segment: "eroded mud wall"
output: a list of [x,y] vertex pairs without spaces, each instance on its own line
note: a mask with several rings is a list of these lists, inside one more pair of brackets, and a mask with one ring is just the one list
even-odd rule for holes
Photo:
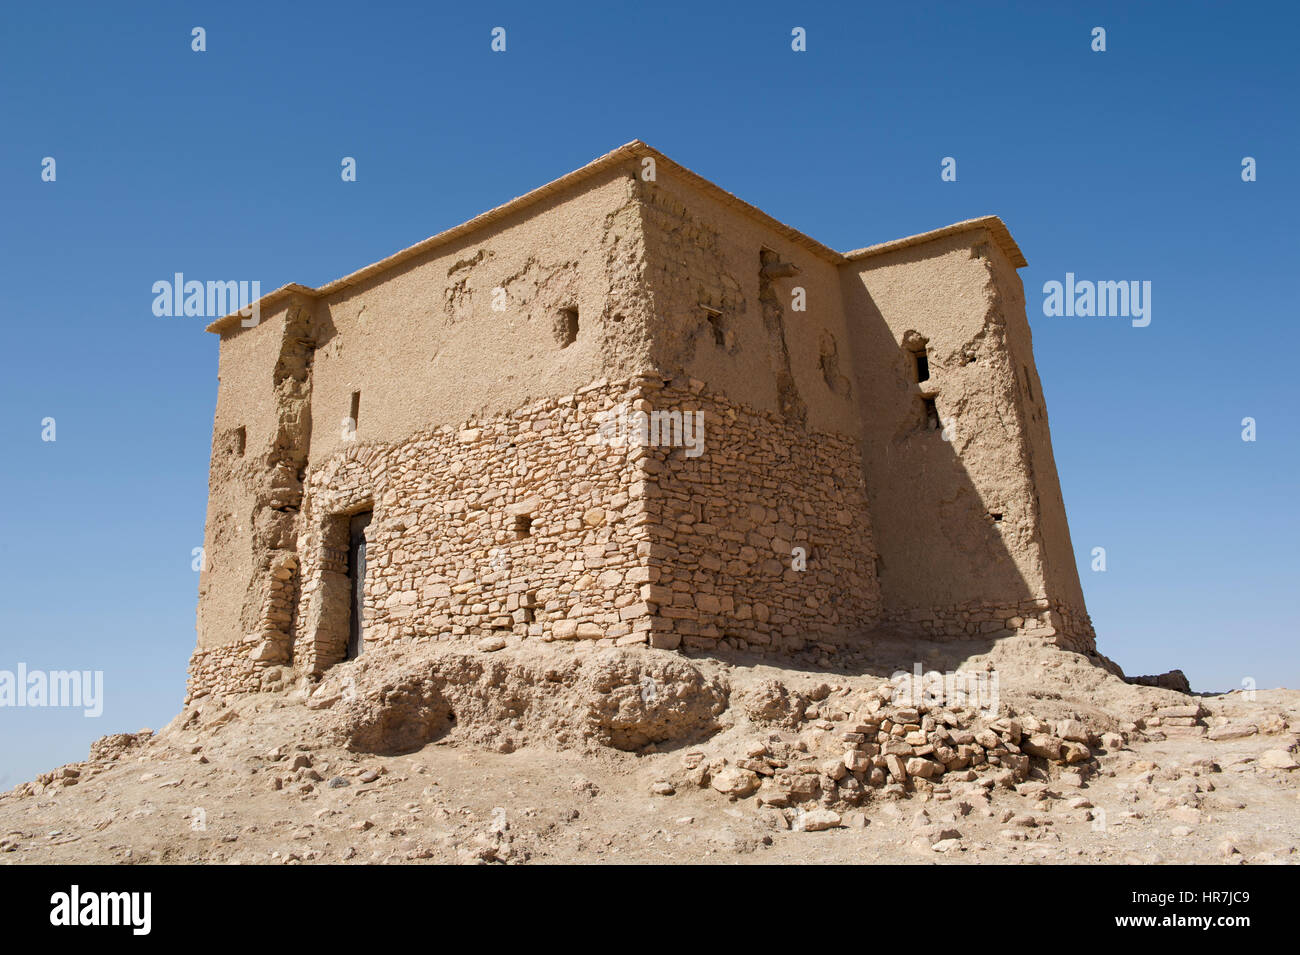
[[[885,624],[904,633],[968,636],[1024,632],[1057,637],[1064,643],[1091,645],[1092,635],[1079,592],[1036,374],[1014,268],[984,230],[977,230],[874,256],[845,266],[845,300],[853,325],[854,368],[864,436],[863,464],[877,542]],[[1026,368],[1037,390],[1035,403],[1026,400]]]
[[634,166],[608,172],[355,287],[342,289],[317,303],[318,349],[313,379],[312,463],[326,459],[347,442],[344,420],[350,416],[353,393],[361,392],[356,437],[364,441],[395,441],[429,427],[500,414],[542,399],[568,394],[600,378],[624,378],[646,368],[649,304],[643,289],[644,256]]
[[773,411],[791,423],[817,431],[856,435],[859,426],[844,354],[847,333],[836,261],[811,247],[790,240],[767,225],[662,170],[654,183],[643,183],[647,277],[655,318],[651,356],[655,369],[668,377],[683,375],[704,381],[710,389],[759,411]]
[[191,688],[220,683],[247,690],[258,689],[272,668],[288,662],[298,590],[297,528],[309,448],[311,377],[314,348],[311,301],[296,298],[252,327],[223,335],[210,476],[210,491],[198,609],[198,645],[190,665]]

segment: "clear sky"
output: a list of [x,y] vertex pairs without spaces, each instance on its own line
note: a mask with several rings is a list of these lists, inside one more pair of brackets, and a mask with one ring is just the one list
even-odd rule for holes
[[[320,285],[536,187],[636,137],[832,248],[851,249],[988,213],[1003,216],[1031,264],[1021,271],[1080,575],[1102,649],[1133,674],[1183,668],[1197,689],[1300,684],[1296,647],[1297,506],[1296,292],[1300,14],[1293,3],[676,4],[320,3],[9,3],[0,34],[0,265],[4,289],[0,370],[0,668],[103,670],[105,703],[98,719],[65,709],[0,708],[0,787],[84,755],[96,736],[164,724],[179,709],[194,631],[197,578],[190,553],[202,544],[218,348],[203,319],[154,317],[152,283],[172,276]],[[1151,321],[1044,316],[1042,286],[1070,271],[1080,279],[1151,281]],[[357,182],[342,182],[340,162],[355,157]],[[1090,552],[1104,546],[1108,570],[1092,572]],[[942,158],[956,159],[957,181],[941,181]],[[506,52],[489,49],[495,26],[506,28]],[[791,50],[793,27],[806,29],[807,51]],[[192,51],[192,28],[206,29],[206,52]],[[1106,28],[1106,52],[1091,50],[1096,26]],[[1257,181],[1241,179],[1246,156],[1257,160]],[[1256,441],[1242,441],[1244,417],[1256,419]],[[42,181],[43,158],[55,158],[55,182]],[[55,418],[55,441],[42,441],[44,418]]]

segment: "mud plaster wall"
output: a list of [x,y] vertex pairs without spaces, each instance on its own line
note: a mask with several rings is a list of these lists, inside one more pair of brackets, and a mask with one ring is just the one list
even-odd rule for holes
[[225,336],[220,350],[218,398],[215,410],[203,563],[200,573],[197,624],[199,648],[228,642],[259,630],[270,589],[269,576],[257,572],[269,566],[269,550],[283,543],[280,526],[269,526],[270,476],[280,451],[280,404],[273,383],[285,330],[288,308],[282,308],[263,316],[261,324],[244,335]]
[[[506,412],[537,400],[567,394],[601,377],[625,377],[646,368],[649,304],[643,290],[644,256],[636,188],[630,169],[609,172],[355,288],[348,288],[317,304],[318,346],[313,377],[312,464],[325,460],[344,444],[342,422],[350,413],[352,392],[362,392],[357,437],[364,441],[397,441],[425,428]],[[556,336],[556,315],[564,308],[577,308],[580,326],[574,343],[562,347]]]
[[[682,373],[705,382],[711,389],[759,411],[782,413],[781,376],[788,371],[794,411],[781,417],[814,430],[856,435],[857,410],[852,399],[840,281],[836,266],[804,246],[793,243],[765,225],[726,206],[700,190],[661,170],[655,183],[643,183],[646,257],[655,318],[652,353],[656,369],[670,376]],[[763,278],[762,250],[770,250],[772,263],[796,266],[797,275]],[[794,312],[791,293],[796,286],[805,288],[807,311]],[[723,328],[724,343],[717,343],[708,316],[712,311]]]
[[[845,270],[846,302],[855,324],[855,353],[873,357],[855,362],[864,430],[864,469],[881,560],[879,567],[885,622],[905,631],[977,634],[1017,628],[1091,641],[1091,627],[1075,590],[1052,585],[1069,576],[1072,561],[1060,568],[1062,547],[1046,548],[1046,536],[1065,534],[1064,553],[1070,550],[1054,467],[1035,468],[1019,365],[1033,365],[1013,349],[1020,330],[1008,331],[1008,315],[1023,324],[1023,296],[1017,301],[996,278],[1014,270],[982,230],[876,256]],[[930,378],[919,385],[911,348],[924,340]],[[926,428],[924,398],[932,397],[947,432]],[[1061,508],[1059,519],[1044,523],[1040,500]]]
[[1014,267],[1002,255],[989,255],[988,259],[993,271],[998,313],[1003,316],[1011,363],[1018,369],[1017,386],[1021,393],[1020,402],[1022,425],[1027,436],[1030,467],[1029,481],[1035,490],[1035,499],[1043,538],[1044,572],[1047,591],[1078,617],[1086,617],[1085,604],[1072,544],[1061,487],[1052,449],[1045,392],[1034,363],[1031,332],[1026,313],[1023,285]]

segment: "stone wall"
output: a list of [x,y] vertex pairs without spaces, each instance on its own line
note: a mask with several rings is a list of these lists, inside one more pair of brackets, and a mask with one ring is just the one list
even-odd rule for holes
[[[292,659],[296,671],[316,674],[345,657],[348,618],[347,526],[350,515],[370,510],[363,619],[366,644],[381,644],[403,639],[453,639],[501,632],[542,639],[586,638],[644,643],[651,624],[638,588],[648,581],[644,565],[648,535],[643,481],[637,481],[631,448],[599,440],[600,414],[635,396],[627,381],[612,385],[604,379],[574,393],[458,427],[443,426],[395,443],[353,443],[308,472],[298,526],[301,589],[296,610]],[[258,671],[289,658],[269,658],[257,640],[197,651],[191,665],[191,698],[218,689],[238,692],[258,689],[264,682]]]
[[[272,566],[268,615],[295,626],[291,665],[300,673],[318,674],[345,657],[348,619],[347,524],[351,515],[370,510],[363,619],[366,645],[409,639],[449,640],[504,633],[539,640],[592,639],[620,645],[651,642],[658,646],[710,649],[719,645],[789,653],[813,639],[844,644],[875,622],[880,600],[872,571],[874,555],[855,441],[832,434],[814,435],[705,391],[702,382],[667,383],[653,375],[612,383],[602,380],[569,395],[454,428],[444,426],[396,443],[357,443],[334,454],[306,477],[296,556]],[[263,633],[240,643],[199,651],[191,666],[191,698],[216,690],[243,692],[281,685],[278,666],[290,661]],[[657,423],[656,411],[702,422],[699,433],[666,427],[643,434],[627,424],[638,411]]]
[[722,644],[737,649],[795,652],[812,640],[843,645],[864,634],[879,618],[880,598],[874,571],[875,554],[856,441],[844,436],[810,432],[786,422],[782,416],[733,403],[693,380],[684,386],[646,387],[641,397],[644,407],[703,415],[702,453],[692,456],[685,447],[651,447],[643,465],[649,472],[648,506],[653,537],[649,599],[658,608],[654,637],[655,645],[710,650]]
[[190,657],[185,704],[211,694],[231,694],[252,693],[283,688],[288,668],[256,659],[257,639],[247,639],[241,642],[196,649]]
[[394,444],[361,444],[336,453],[309,475],[303,519],[303,596],[294,656],[299,668],[315,674],[344,657],[347,603],[339,604],[339,591],[346,586],[345,567],[330,564],[339,550],[338,528],[358,511],[374,511],[367,535],[364,624],[367,645],[415,637],[446,639],[500,632],[543,639],[636,637],[643,642],[649,623],[638,593],[638,545],[647,539],[644,501],[638,497],[627,448],[601,444],[596,438],[598,415],[626,397],[625,386],[600,381],[576,393],[456,428],[443,427]]
[[1021,601],[1017,604],[991,605],[987,600],[972,600],[963,605],[885,611],[881,616],[880,627],[892,634],[930,639],[955,639],[974,638],[997,639],[1017,635],[1052,639],[1062,646],[1086,653],[1095,647],[1095,634],[1089,617],[1064,602],[1041,597]]

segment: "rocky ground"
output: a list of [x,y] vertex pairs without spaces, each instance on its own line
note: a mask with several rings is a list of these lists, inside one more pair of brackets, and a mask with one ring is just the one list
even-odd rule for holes
[[[435,643],[379,649],[332,669],[319,684],[286,682],[282,693],[195,701],[162,731],[104,737],[83,763],[61,767],[0,796],[0,861],[8,863],[297,863],[800,862],[1290,863],[1300,860],[1300,779],[1296,760],[1300,691],[1274,690],[1203,697],[1127,684],[1089,659],[1044,645],[1013,641],[954,657],[954,647],[874,644],[873,656],[799,661],[792,670],[753,659],[691,658],[665,651],[494,642],[471,646]],[[934,684],[892,675],[919,654],[929,669],[985,674],[981,698],[937,698]]]

